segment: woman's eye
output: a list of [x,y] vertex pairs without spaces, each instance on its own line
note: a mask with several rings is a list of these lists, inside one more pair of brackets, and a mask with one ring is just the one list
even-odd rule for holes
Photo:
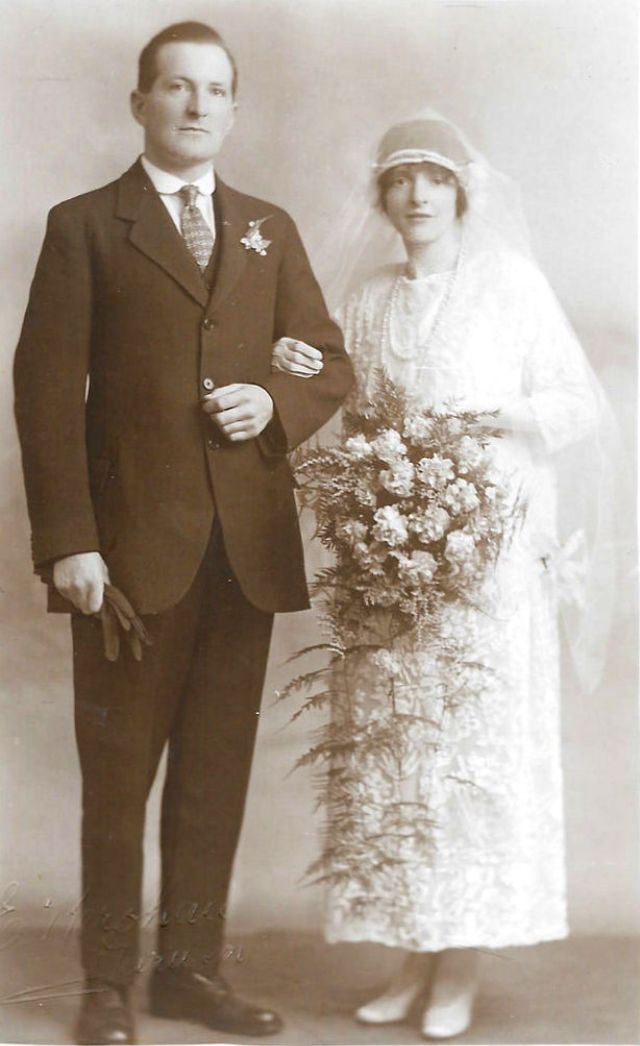
[[226,93],[227,93],[225,89],[221,87],[213,87],[209,90],[211,94],[217,97],[226,97]]

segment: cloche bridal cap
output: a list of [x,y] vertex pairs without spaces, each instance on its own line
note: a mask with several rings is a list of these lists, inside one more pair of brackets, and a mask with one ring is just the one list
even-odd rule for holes
[[452,125],[442,120],[425,118],[417,118],[395,124],[385,133],[378,148],[377,159],[373,167],[375,173],[378,177],[390,169],[399,165],[430,162],[458,174],[471,162],[472,158]]

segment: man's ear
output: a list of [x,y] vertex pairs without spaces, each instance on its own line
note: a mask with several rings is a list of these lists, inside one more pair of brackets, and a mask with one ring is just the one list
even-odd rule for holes
[[138,123],[144,126],[144,119],[146,99],[146,94],[142,92],[138,89],[134,89],[130,95],[130,106],[133,117]]

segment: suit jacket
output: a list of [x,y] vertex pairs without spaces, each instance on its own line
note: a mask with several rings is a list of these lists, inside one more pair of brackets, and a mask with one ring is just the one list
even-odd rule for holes
[[[101,550],[113,579],[141,613],[155,613],[174,605],[188,589],[204,554],[216,512],[230,563],[248,600],[265,611],[292,611],[309,606],[292,479],[286,453],[314,433],[336,410],[351,386],[352,374],[338,327],[330,319],[293,221],[277,206],[232,190],[217,178],[216,205],[220,242],[217,274],[212,293],[138,161],[118,181],[52,208],[15,359],[16,407],[36,567],[77,552]],[[271,447],[265,435],[242,443],[227,442],[199,404],[211,381],[216,387],[241,381],[262,386],[272,395],[283,439],[281,447]],[[323,350],[325,364],[319,376],[306,380],[270,371],[272,343],[283,335],[301,339]],[[264,218],[260,232],[272,242],[264,255],[241,244],[251,221]]]

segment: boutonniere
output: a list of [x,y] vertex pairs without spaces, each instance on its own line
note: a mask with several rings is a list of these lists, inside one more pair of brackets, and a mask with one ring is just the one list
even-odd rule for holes
[[267,216],[257,220],[250,221],[247,231],[240,241],[245,250],[253,250],[264,257],[272,241],[265,239],[260,232],[262,224],[272,216]]

